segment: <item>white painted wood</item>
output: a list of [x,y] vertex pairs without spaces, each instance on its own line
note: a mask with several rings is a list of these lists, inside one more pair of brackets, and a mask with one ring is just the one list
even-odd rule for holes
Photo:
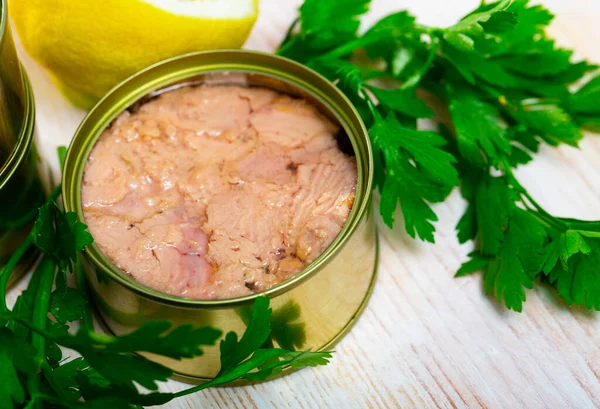
[[[542,288],[527,292],[528,300],[523,314],[508,312],[483,295],[480,275],[454,280],[453,276],[469,249],[457,243],[454,227],[465,205],[456,191],[447,202],[436,206],[440,218],[436,245],[426,244],[412,240],[399,228],[393,232],[381,226],[381,258],[378,283],[369,306],[355,328],[337,347],[334,362],[326,368],[308,369],[274,381],[250,387],[214,389],[167,404],[164,408],[387,408],[566,408],[591,409],[600,407],[600,321],[597,314],[566,306],[552,293]],[[561,216],[600,219],[600,138],[590,134],[581,144],[582,151],[563,146],[557,149],[544,148],[533,163],[519,169],[518,176],[537,200],[550,211]],[[55,146],[68,143],[84,113],[68,105],[50,82],[47,74],[27,56],[22,56],[33,83],[38,109],[38,129],[43,153],[56,168]],[[543,3],[559,15],[552,29],[560,43],[576,49],[578,55],[600,63],[600,30],[597,23],[600,19],[600,2],[596,0],[547,0]],[[407,8],[425,24],[447,26],[475,6],[479,0],[374,0],[368,21],[400,8]],[[262,0],[259,19],[246,48],[273,51],[295,15],[299,0]],[[179,390],[185,385],[172,381],[164,386],[164,390]],[[22,281],[11,293],[13,299],[24,285]]]

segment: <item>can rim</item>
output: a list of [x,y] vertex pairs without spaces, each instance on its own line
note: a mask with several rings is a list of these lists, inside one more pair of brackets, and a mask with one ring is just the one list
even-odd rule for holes
[[[358,172],[357,199],[343,228],[331,245],[315,260],[299,273],[263,292],[230,299],[214,300],[202,300],[168,294],[146,286],[125,274],[110,262],[95,244],[86,247],[85,252],[97,268],[101,268],[109,277],[133,292],[159,303],[187,308],[229,308],[247,304],[260,296],[275,297],[291,290],[319,272],[341,249],[358,226],[369,208],[374,172],[372,150],[367,131],[357,110],[343,93],[327,79],[309,68],[289,59],[261,52],[241,50],[220,50],[186,54],[157,63],[133,75],[114,88],[90,111],[77,130],[70,144],[63,170],[63,198],[66,211],[76,211],[80,220],[84,220],[80,192],[83,170],[89,154],[97,139],[115,117],[133,104],[157,89],[163,88],[178,81],[202,74],[220,72],[239,72],[263,74],[291,84],[308,93],[327,106],[347,132],[356,157]],[[290,72],[300,73],[304,78],[296,77]],[[286,68],[273,68],[279,64]],[[255,60],[252,64],[244,59]]]
[[[24,70],[21,65],[21,71],[25,92],[24,121],[17,141],[9,157],[0,169],[0,190],[6,184],[17,170],[22,162],[26,159],[32,145],[34,137],[35,111],[34,97],[32,88],[28,76],[24,74]],[[5,7],[2,12],[5,13]]]
[[[0,189],[5,185],[17,169],[27,155],[33,140],[33,130],[35,119],[35,106],[33,102],[33,94],[31,85],[21,66],[21,75],[26,89],[25,94],[26,99],[24,109],[24,122],[19,134],[17,141],[5,162],[0,165]],[[8,27],[8,17],[6,4],[6,0],[0,0],[0,42],[5,41],[5,34]]]

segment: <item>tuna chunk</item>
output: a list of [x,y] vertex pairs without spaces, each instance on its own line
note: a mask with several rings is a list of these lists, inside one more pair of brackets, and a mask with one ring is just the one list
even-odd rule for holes
[[250,121],[253,127],[259,134],[262,140],[277,143],[285,147],[297,148],[309,142],[316,137],[330,136],[337,132],[336,126],[319,114],[315,108],[304,101],[282,96],[273,103],[265,106],[251,116]]
[[268,89],[218,85],[203,85],[169,91],[146,103],[134,112],[124,112],[100,137],[87,162],[82,183],[82,200],[86,222],[100,249],[121,270],[146,286],[171,294],[202,299],[233,298],[266,290],[298,273],[327,249],[340,232],[350,213],[354,199],[357,178],[355,160],[340,151],[335,138],[338,128],[305,101],[291,98]]
[[356,183],[356,171],[355,164],[340,153],[339,155],[321,155],[325,158],[329,157],[332,162],[303,164],[298,167],[297,182],[300,188],[294,197],[292,208],[292,216],[290,228],[296,233],[291,236],[297,238],[297,256],[305,262],[310,263],[328,247],[338,234],[349,215],[354,199],[354,191]]

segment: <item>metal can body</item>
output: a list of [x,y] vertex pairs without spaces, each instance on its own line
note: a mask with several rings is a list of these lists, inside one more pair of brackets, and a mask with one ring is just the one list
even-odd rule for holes
[[[373,173],[372,155],[368,136],[358,114],[341,92],[330,82],[303,66],[285,59],[266,54],[242,51],[220,51],[186,55],[156,65],[135,75],[108,94],[90,113],[81,125],[72,142],[66,159],[63,180],[63,196],[66,210],[78,212],[83,221],[80,189],[84,166],[97,138],[119,113],[160,91],[174,86],[202,81],[236,81],[240,74],[254,85],[259,84],[308,99],[340,124],[356,157],[358,173],[358,181],[355,202],[344,228],[328,249],[302,272],[263,293],[235,299],[206,301],[168,295],[141,285],[112,265],[94,244],[88,247],[84,264],[99,313],[107,328],[117,334],[127,333],[149,320],[171,320],[176,325],[190,323],[197,326],[210,325],[227,332],[243,333],[254,299],[262,294],[270,297],[273,310],[271,343],[284,348],[326,350],[346,333],[365,306],[374,284],[377,248],[374,220],[369,211]],[[151,357],[172,369],[181,377],[191,381],[200,381],[213,377],[219,370],[219,353],[217,346],[206,349],[202,357],[178,361],[155,357]]]
[[[38,208],[45,199],[45,192],[40,178],[41,162],[34,145],[34,133],[35,113],[33,93],[26,75],[18,60],[7,16],[6,0],[0,0],[0,267],[4,266],[12,254],[29,233]],[[35,259],[36,252],[32,249],[29,253],[15,269],[9,281],[9,286],[24,273]]]

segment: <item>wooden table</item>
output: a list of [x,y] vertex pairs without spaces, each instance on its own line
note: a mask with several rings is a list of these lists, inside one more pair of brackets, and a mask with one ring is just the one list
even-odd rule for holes
[[[436,245],[426,244],[411,239],[399,228],[392,232],[380,223],[381,257],[378,282],[369,306],[355,328],[337,347],[334,361],[328,367],[304,370],[281,379],[255,386],[215,389],[173,402],[165,408],[431,408],[564,408],[591,409],[600,407],[600,315],[577,308],[569,308],[552,293],[542,288],[528,292],[524,313],[508,312],[483,294],[480,274],[456,280],[452,277],[470,249],[457,243],[454,228],[465,206],[457,191],[446,202],[435,207],[440,218]],[[551,212],[561,216],[600,219],[600,137],[589,134],[581,144],[582,151],[565,146],[555,149],[544,147],[534,162],[518,170],[518,176],[536,199]],[[33,82],[38,111],[37,124],[43,153],[57,170],[55,146],[68,143],[83,115],[62,98],[42,69],[24,54],[24,62]],[[563,45],[576,49],[578,56],[600,62],[600,0],[545,0],[545,4],[558,15],[553,27],[554,34]],[[479,0],[374,0],[368,22],[398,8],[407,8],[425,24],[447,26],[478,4]],[[300,0],[262,0],[260,18],[246,48],[273,51],[296,13]],[[178,390],[185,385],[172,381],[164,386],[164,390]],[[10,292],[13,300],[25,283]]]

